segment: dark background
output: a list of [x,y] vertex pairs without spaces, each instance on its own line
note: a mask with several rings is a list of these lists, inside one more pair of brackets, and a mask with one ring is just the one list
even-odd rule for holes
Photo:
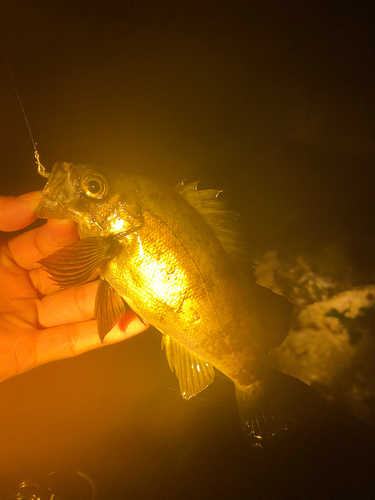
[[[236,202],[254,258],[266,250],[278,250],[283,256],[309,255],[318,268],[341,275],[336,260],[353,269],[357,285],[374,282],[374,161],[375,157],[374,42],[375,8],[372,1],[335,2],[175,1],[86,2],[17,0],[0,3],[1,43],[28,117],[43,163],[48,170],[56,160],[112,165],[152,175],[172,185],[183,179],[202,181],[202,186],[224,188],[227,198]],[[0,387],[0,478],[4,487],[24,477],[38,477],[57,469],[76,468],[90,474],[99,489],[99,498],[373,498],[373,429],[331,409],[310,433],[265,455],[246,449],[240,437],[232,383],[220,378],[197,399],[186,404],[177,392],[177,383],[159,349],[160,335],[152,330],[121,345],[109,347],[74,359],[52,364],[6,382]],[[33,161],[33,147],[3,58],[0,62],[0,108],[1,194],[16,195],[42,187],[45,180],[38,176]]]

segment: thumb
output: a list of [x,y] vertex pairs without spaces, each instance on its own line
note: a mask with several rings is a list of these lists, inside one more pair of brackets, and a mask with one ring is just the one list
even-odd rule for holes
[[42,198],[41,191],[33,191],[35,192],[28,193],[17,198],[6,196],[0,196],[0,231],[16,231],[25,227],[26,227],[36,220],[35,210]]

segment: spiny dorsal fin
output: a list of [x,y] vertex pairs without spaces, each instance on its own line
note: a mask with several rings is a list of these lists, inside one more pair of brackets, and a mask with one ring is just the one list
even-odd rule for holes
[[251,266],[242,235],[238,228],[236,220],[239,215],[234,212],[227,209],[227,203],[222,201],[218,198],[222,190],[213,189],[203,190],[198,190],[197,188],[199,181],[192,182],[185,185],[182,181],[173,188],[198,212],[214,233],[225,251],[234,264],[242,270],[244,270],[244,266],[250,267]]
[[189,399],[197,394],[213,382],[215,374],[213,367],[206,362],[199,356],[186,348],[179,342],[167,335],[163,335],[162,342],[162,348],[165,348],[167,359],[171,370],[175,372],[178,379],[182,396],[186,399]]

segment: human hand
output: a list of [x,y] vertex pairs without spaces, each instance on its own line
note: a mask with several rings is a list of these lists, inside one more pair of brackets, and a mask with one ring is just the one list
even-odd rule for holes
[[[77,355],[102,346],[98,334],[94,311],[95,296],[98,282],[94,281],[62,290],[51,281],[48,274],[37,261],[78,239],[75,222],[67,220],[51,220],[41,227],[30,230],[0,243],[0,382],[4,380],[49,362]],[[34,212],[41,199],[40,191],[26,194],[18,198],[0,196],[0,231],[15,231],[26,227],[36,219]],[[132,311],[128,310],[117,324],[107,335],[104,340],[104,345],[119,342],[140,333],[147,328]]]

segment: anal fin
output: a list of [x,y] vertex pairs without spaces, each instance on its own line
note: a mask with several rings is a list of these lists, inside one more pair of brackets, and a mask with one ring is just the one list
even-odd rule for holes
[[215,375],[214,368],[202,358],[185,347],[179,342],[167,335],[163,335],[162,344],[162,348],[165,348],[167,359],[171,370],[175,372],[178,379],[182,396],[186,399],[189,399],[204,389],[213,382]]
[[99,337],[102,343],[107,334],[119,320],[126,310],[126,304],[122,298],[108,283],[104,278],[100,278],[95,301],[95,310],[94,315],[97,320]]

